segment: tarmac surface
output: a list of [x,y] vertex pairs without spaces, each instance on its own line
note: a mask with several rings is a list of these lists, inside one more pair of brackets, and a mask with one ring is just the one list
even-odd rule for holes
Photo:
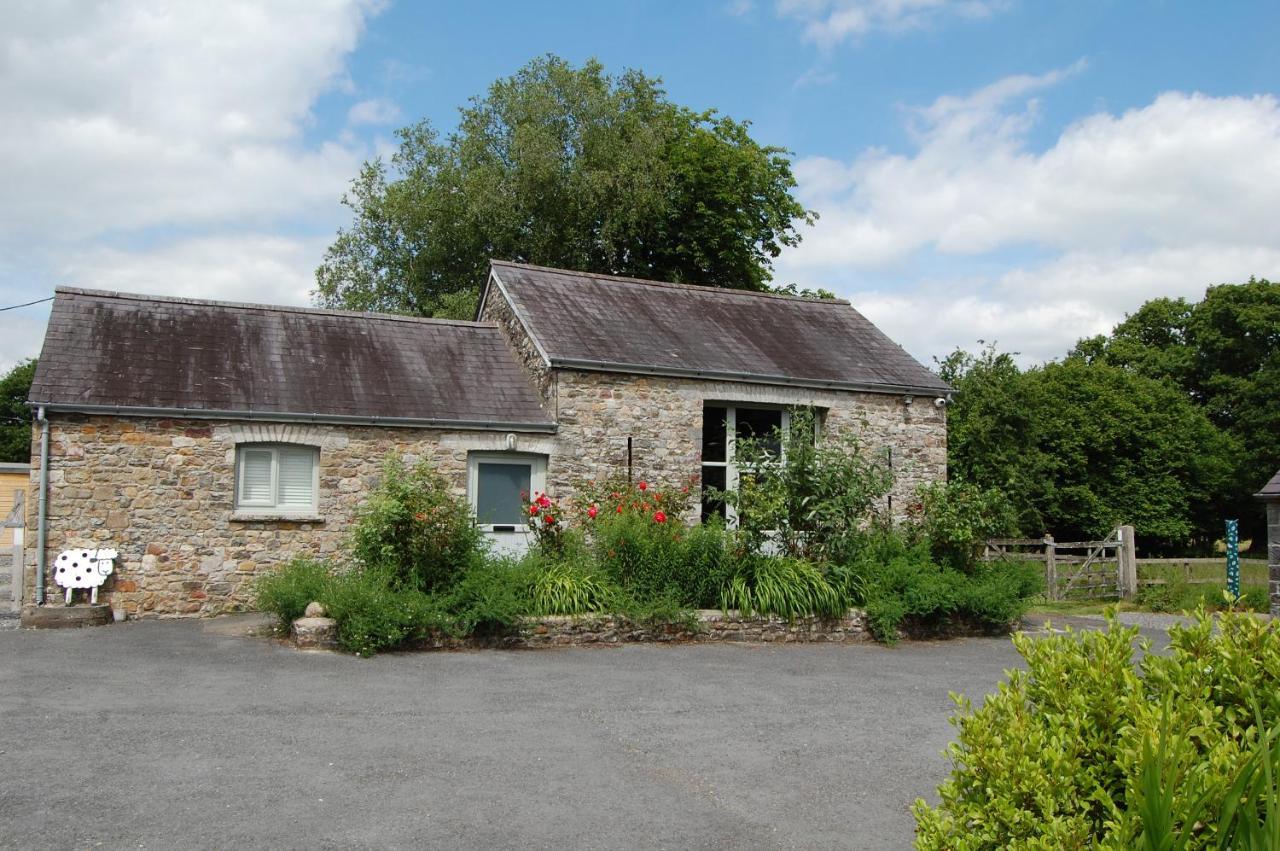
[[226,618],[209,621],[143,621],[82,630],[0,630],[0,847],[262,848],[909,848],[914,824],[908,808],[917,797],[930,798],[950,767],[940,753],[952,736],[950,691],[980,699],[1020,662],[1008,638],[973,638],[897,645],[633,645],[611,648],[387,654],[367,661],[333,653],[301,653],[268,638],[247,636],[251,620]]

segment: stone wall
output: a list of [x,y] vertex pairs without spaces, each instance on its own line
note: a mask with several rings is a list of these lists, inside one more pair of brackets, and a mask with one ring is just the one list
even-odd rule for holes
[[1272,500],[1267,503],[1268,558],[1270,587],[1271,615],[1280,619],[1280,500]]
[[932,397],[915,399],[909,406],[902,395],[830,391],[692,379],[556,370],[556,400],[560,442],[578,450],[550,460],[549,480],[557,483],[596,478],[606,471],[626,471],[630,437],[632,474],[661,482],[666,486],[682,486],[700,474],[703,407],[705,403],[812,406],[825,411],[821,434],[828,440],[851,434],[858,436],[866,450],[892,459],[896,479],[892,494],[894,515],[902,515],[920,484],[946,479],[946,409],[934,406]]
[[527,648],[608,645],[637,642],[746,642],[769,643],[854,643],[874,640],[867,629],[864,612],[852,608],[842,619],[800,618],[793,621],[775,617],[744,617],[737,611],[703,610],[695,613],[696,622],[688,625],[647,625],[612,616],[566,616],[529,618],[517,632],[494,638],[455,639],[442,637],[421,642],[418,649],[468,649],[482,647]]
[[[297,556],[330,556],[340,550],[357,506],[379,478],[384,460],[392,454],[412,463],[425,458],[450,478],[459,494],[465,494],[468,451],[504,450],[506,434],[418,429],[244,423],[51,414],[47,557],[50,565],[61,549],[109,545],[120,553],[115,572],[103,588],[99,599],[132,615],[206,615],[247,607],[252,578]],[[319,447],[319,512],[312,518],[271,519],[234,511],[235,446],[244,442],[294,443]],[[28,503],[27,599],[34,599],[36,520],[39,451],[37,442]],[[520,434],[520,449],[554,456],[559,450],[552,435]],[[47,576],[46,599],[61,600],[61,592]]]

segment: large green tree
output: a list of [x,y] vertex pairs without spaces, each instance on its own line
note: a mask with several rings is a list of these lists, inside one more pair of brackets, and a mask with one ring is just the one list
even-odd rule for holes
[[36,359],[31,359],[19,363],[0,379],[0,462],[29,462],[31,442],[31,413],[26,404],[36,366]]
[[1005,491],[1027,534],[1050,532],[1062,539],[1099,536],[1121,523],[1133,524],[1146,549],[1183,550],[1196,541],[1204,543],[1220,532],[1218,507],[1231,489],[1235,441],[1217,427],[1182,391],[1168,383],[1108,364],[1075,357],[1022,371],[1009,355],[988,348],[976,355],[957,352],[941,362],[941,373],[959,391],[950,414],[949,461],[956,478]]
[[472,310],[490,258],[753,290],[767,289],[775,256],[799,241],[798,226],[814,219],[791,194],[795,184],[787,151],[755,142],[747,124],[709,111],[696,112],[668,100],[658,80],[633,70],[611,77],[596,60],[577,68],[552,55],[534,60],[462,109],[458,129],[443,139],[427,121],[399,130],[400,146],[388,164],[380,159],[365,163],[343,200],[355,215],[350,227],[339,232],[317,272],[316,300],[330,306],[464,317]]
[[1247,283],[1211,286],[1199,303],[1178,299],[1157,299],[1146,303],[1107,335],[1081,341],[1075,353],[1091,361],[1109,364],[1174,385],[1201,407],[1211,420],[1239,442],[1235,481],[1228,499],[1216,507],[1219,517],[1239,517],[1247,535],[1261,535],[1261,513],[1250,495],[1280,467],[1280,352],[1280,283],[1251,278]]

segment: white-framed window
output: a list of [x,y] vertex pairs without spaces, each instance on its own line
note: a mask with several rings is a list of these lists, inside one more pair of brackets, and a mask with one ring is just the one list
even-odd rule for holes
[[737,440],[744,438],[755,438],[775,453],[781,455],[791,427],[791,409],[786,406],[742,405],[709,401],[704,403],[702,431],[702,515],[703,522],[715,515],[722,516],[730,526],[737,522],[732,507],[710,496],[708,487],[723,491],[735,490],[738,486],[739,470],[735,455]]
[[265,444],[241,444],[236,448],[236,509],[245,511],[290,514],[315,514],[318,509],[319,469],[319,451],[317,447]]
[[468,456],[468,497],[479,525],[488,532],[524,532],[526,520],[524,504],[530,493],[545,492],[546,456],[500,452],[471,452]]

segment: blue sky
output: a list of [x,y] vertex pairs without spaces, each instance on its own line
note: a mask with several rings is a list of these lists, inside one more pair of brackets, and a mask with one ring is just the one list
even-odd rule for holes
[[[435,4],[338,0],[164,4],[138,1],[109,4],[20,3],[0,43],[0,307],[48,295],[55,284],[304,304],[325,246],[347,217],[337,200],[362,160],[392,150],[394,128],[424,117],[447,132],[460,104],[542,52],[660,75],[674,101],[752,121],[757,139],[793,150],[801,198],[822,216],[800,247],[779,258],[777,280],[839,291],[926,363],[954,348],[994,339],[1029,362],[1060,356],[1077,337],[1105,330],[1148,298],[1160,295],[1198,296],[1208,284],[1280,273],[1280,108],[1276,101],[1280,4],[991,0],[785,0],[769,2]],[[37,353],[47,308],[0,312],[0,366]]]

